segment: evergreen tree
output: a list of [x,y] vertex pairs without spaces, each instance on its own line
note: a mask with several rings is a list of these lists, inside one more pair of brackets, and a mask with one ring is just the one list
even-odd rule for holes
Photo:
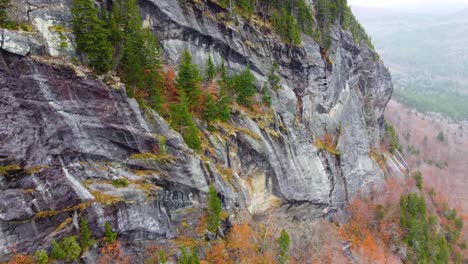
[[0,0],[0,26],[4,27],[9,23],[8,16],[8,9],[10,6],[10,1],[12,0]]
[[217,119],[221,120],[221,121],[225,122],[229,121],[230,117],[230,106],[231,98],[224,93],[222,89],[220,93],[220,97],[218,100],[216,104],[217,111],[218,111],[217,115]]
[[318,0],[317,3],[317,18],[319,25],[323,30],[323,28],[327,28],[330,26],[331,22],[331,13],[329,4],[330,0]]
[[198,69],[196,65],[192,63],[192,57],[189,51],[186,49],[183,53],[180,65],[179,66],[179,70],[178,75],[176,80],[179,90],[183,92],[187,97],[188,105],[190,109],[198,105],[199,99],[201,92],[200,88],[201,86],[201,78]]
[[220,67],[219,71],[221,76],[220,83],[221,88],[225,87],[226,86],[228,81],[227,72],[225,64],[225,61],[223,60]]
[[[162,67],[160,57],[159,44],[150,30],[143,27],[143,23],[136,0],[116,0],[113,4],[113,10],[108,23],[112,33],[111,39],[114,46],[114,62],[116,68],[122,76],[123,80],[127,86],[127,92],[129,97],[140,96],[149,96],[149,100],[153,109],[161,113],[163,83],[163,79],[161,73]],[[145,98],[137,98],[141,101]]]
[[277,90],[281,87],[279,85],[280,79],[280,78],[277,74],[277,73],[279,69],[279,64],[275,61],[274,61],[271,67],[270,71],[268,75],[268,79],[270,86],[273,90]]
[[182,247],[181,250],[181,257],[178,261],[177,264],[191,264],[191,258],[188,254],[185,247]]
[[228,82],[229,82],[225,65],[225,61],[223,59],[221,66],[219,70],[221,78],[218,82],[220,89],[219,94],[219,98],[216,104],[218,110],[218,114],[217,118],[223,122],[227,122],[230,118],[230,109],[231,97],[227,95]]
[[302,31],[303,32],[308,35],[312,35],[313,34],[314,22],[314,18],[311,9],[310,5],[308,4],[303,0],[298,0],[297,3],[297,21],[299,26]]
[[216,233],[220,225],[221,219],[220,215],[222,210],[221,202],[215,189],[213,185],[210,185],[208,195],[208,220],[207,229],[211,232]]
[[167,259],[166,254],[164,250],[165,249],[160,249],[158,253],[159,259],[159,263],[161,264],[165,264],[167,263]]
[[72,237],[67,237],[62,239],[61,243],[60,243],[64,253],[65,253],[65,258],[63,259],[67,262],[70,262],[74,260],[78,259],[81,253],[81,248],[79,244],[76,240],[76,236],[70,236]]
[[193,247],[191,251],[190,264],[200,264],[200,260],[194,248]]
[[96,241],[92,239],[92,233],[89,229],[87,220],[85,218],[81,218],[80,221],[80,244],[82,249],[85,250],[90,247],[94,245],[96,242]]
[[301,35],[299,25],[294,17],[284,6],[281,10],[275,11],[272,15],[271,20],[276,32],[282,39],[285,43],[295,45],[297,46],[301,44],[302,40],[301,39]]
[[255,0],[237,0],[240,7],[249,15],[253,13],[255,9]]
[[277,241],[279,245],[279,262],[282,264],[287,264],[289,261],[289,253],[290,241],[289,234],[283,229],[281,232],[280,236]]
[[213,61],[211,54],[210,54],[207,61],[206,72],[206,79],[211,80],[215,78],[216,74],[216,69],[214,64]]
[[218,114],[218,110],[215,102],[212,95],[211,94],[207,94],[206,96],[205,107],[203,111],[202,116],[203,120],[207,122],[208,127],[210,127],[211,123],[215,121],[217,118]]
[[60,260],[65,259],[66,255],[61,245],[61,244],[54,240],[51,241],[52,249],[51,254],[52,258],[57,259],[55,260]]
[[94,68],[98,72],[102,73],[111,69],[112,57],[112,46],[108,39],[109,35],[109,31],[105,28],[105,24],[103,20],[99,18],[99,12],[98,8],[94,6],[94,0],[74,0],[71,10],[73,16],[72,20],[74,33],[76,37],[77,46],[76,47],[77,52],[84,54],[89,61],[89,65]]
[[239,104],[250,107],[252,102],[251,103],[252,98],[255,94],[256,90],[255,85],[255,78],[251,72],[249,67],[247,68],[238,75],[233,75],[230,79],[230,87],[234,90],[237,95],[236,99]]
[[191,148],[197,151],[201,150],[201,141],[199,137],[199,131],[194,122],[192,118],[191,114],[189,110],[188,100],[186,99],[186,95],[182,92],[179,98],[179,103],[174,103],[170,105],[171,115],[171,127],[181,133],[187,145]]
[[105,226],[104,235],[104,242],[109,243],[107,244],[114,242],[117,238],[117,233],[113,231],[113,229],[110,223],[108,222],[106,222],[104,228]]
[[271,99],[271,95],[270,90],[265,86],[267,85],[263,86],[262,91],[262,99],[263,103],[267,106],[270,107],[272,103]]
[[47,264],[49,262],[49,258],[46,250],[39,250],[35,252],[34,257],[37,264]]

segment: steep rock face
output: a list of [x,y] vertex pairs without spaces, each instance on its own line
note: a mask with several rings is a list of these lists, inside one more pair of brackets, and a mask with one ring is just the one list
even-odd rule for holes
[[[82,68],[69,66],[52,59],[32,58],[28,55],[73,56],[73,36],[67,36],[67,49],[57,50],[60,46],[53,30],[54,24],[69,27],[69,1],[28,1],[29,8],[17,12],[35,25],[38,32],[27,35],[3,30],[0,87],[0,165],[8,169],[0,178],[0,259],[14,250],[32,252],[39,247],[46,247],[49,241],[76,232],[78,216],[88,217],[92,231],[100,236],[105,221],[111,222],[121,236],[134,244],[152,239],[172,239],[180,234],[180,222],[195,228],[202,211],[203,206],[208,185],[213,183],[221,195],[225,209],[232,212],[246,207],[255,215],[282,203],[285,214],[295,219],[320,216],[344,204],[351,196],[382,180],[383,174],[374,160],[369,157],[370,148],[379,141],[384,109],[391,95],[392,87],[389,73],[369,47],[355,43],[350,33],[334,26],[332,33],[333,44],[329,52],[330,60],[322,58],[320,48],[312,39],[304,36],[304,46],[299,48],[286,46],[270,33],[260,31],[242,19],[235,25],[214,19],[224,10],[209,1],[203,5],[180,5],[181,1],[143,0],[140,4],[145,23],[151,27],[161,43],[167,64],[176,64],[183,50],[189,48],[198,66],[203,67],[210,52],[218,66],[224,57],[230,72],[238,71],[249,65],[261,87],[274,60],[281,65],[281,89],[273,93],[273,112],[268,116],[257,116],[235,108],[229,126],[219,126],[219,133],[203,132],[213,158],[207,160],[187,148],[179,134],[171,130],[165,121],[151,110],[139,108],[135,100],[126,97],[124,87],[110,77],[98,79]],[[338,156],[317,147],[312,143],[326,133],[337,137]],[[160,135],[167,139],[167,156],[139,156],[133,154],[150,153],[158,144]],[[131,182],[127,188],[115,188],[110,182],[116,178],[126,178]]]
[[[266,81],[268,72],[274,60],[280,62],[282,77],[282,89],[273,95],[273,105],[276,120],[270,126],[285,127],[285,131],[278,130],[281,142],[273,142],[267,138],[262,139],[264,145],[267,149],[266,154],[271,175],[277,183],[274,188],[281,197],[291,202],[306,201],[331,205],[340,204],[359,189],[365,189],[367,184],[382,177],[380,170],[368,155],[370,146],[378,143],[383,111],[391,95],[392,87],[390,75],[374,53],[366,45],[358,46],[352,38],[351,34],[335,27],[333,33],[334,42],[329,52],[334,65],[326,65],[320,54],[320,48],[312,39],[305,37],[303,48],[292,48],[284,45],[276,38],[264,34],[243,20],[238,21],[238,26],[220,22],[214,18],[223,12],[216,4],[191,7],[182,6],[176,1],[142,1],[143,15],[153,28],[164,49],[165,54],[169,61],[176,62],[184,49],[189,49],[198,65],[204,65],[209,54],[213,54],[216,64],[221,65],[221,59],[225,58],[231,70],[236,71],[248,65],[256,73],[259,83]],[[328,156],[323,160],[311,144],[312,135],[322,136],[324,132],[334,134],[341,130],[338,146],[341,153],[340,163]],[[336,167],[337,171],[328,172],[328,167]]]

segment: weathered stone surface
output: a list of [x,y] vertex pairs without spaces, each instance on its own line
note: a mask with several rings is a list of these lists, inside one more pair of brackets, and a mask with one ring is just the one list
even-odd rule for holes
[[[19,251],[31,252],[55,239],[77,232],[76,220],[79,215],[87,218],[94,233],[100,237],[105,222],[109,221],[129,244],[155,239],[177,238],[181,223],[194,227],[202,213],[209,184],[213,184],[219,192],[225,209],[232,212],[246,208],[255,214],[263,214],[273,207],[282,206],[280,212],[286,217],[296,219],[319,217],[341,206],[355,194],[382,180],[384,174],[369,156],[370,148],[378,143],[383,123],[382,114],[392,92],[391,76],[371,49],[355,42],[350,34],[337,27],[333,28],[333,44],[329,52],[332,65],[322,58],[319,45],[305,35],[302,48],[283,45],[275,36],[259,31],[240,18],[238,25],[221,23],[203,14],[215,14],[220,7],[209,3],[202,9],[179,6],[182,1],[140,0],[143,17],[161,42],[167,63],[177,63],[183,50],[189,49],[198,65],[203,68],[210,53],[218,66],[225,58],[229,72],[235,72],[250,66],[261,87],[274,60],[280,64],[281,89],[272,93],[273,112],[267,116],[252,116],[236,109],[227,128],[221,126],[219,134],[210,133],[200,124],[210,148],[209,159],[203,159],[186,146],[181,136],[170,128],[166,121],[152,111],[139,109],[136,100],[127,98],[123,85],[109,86],[85,71],[58,63],[20,56],[40,53],[38,47],[46,47],[43,52],[53,56],[73,56],[73,36],[67,35],[68,49],[60,50],[53,28],[56,24],[70,27],[70,1],[28,1],[32,11],[27,14],[38,31],[33,39],[42,39],[38,45],[28,44],[28,38],[8,32],[8,42],[3,41],[0,76],[0,165],[18,164],[22,168],[13,175],[0,175],[0,260],[7,257],[14,243]],[[159,143],[158,136],[165,136],[170,159],[159,161],[131,157],[138,153],[151,153]],[[334,155],[316,147],[313,142],[327,133],[335,137],[340,155]],[[116,188],[109,183],[116,178],[127,178],[130,182],[128,187]],[[86,258],[93,259],[91,252]]]

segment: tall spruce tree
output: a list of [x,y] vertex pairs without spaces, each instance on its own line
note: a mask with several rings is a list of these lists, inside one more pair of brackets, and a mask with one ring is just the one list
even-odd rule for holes
[[238,75],[234,75],[230,78],[229,83],[230,81],[230,87],[237,95],[236,99],[239,104],[249,107],[252,103],[252,98],[255,94],[256,90],[255,85],[255,78],[251,72],[250,68],[248,67]]
[[181,62],[179,66],[179,70],[178,75],[176,80],[178,88],[181,91],[186,95],[187,102],[190,109],[192,109],[198,105],[199,99],[201,92],[201,77],[197,65],[192,63],[192,57],[189,51],[185,50],[182,55]]
[[289,253],[290,241],[289,234],[283,229],[281,232],[280,236],[277,241],[279,246],[279,263],[282,264],[287,264],[289,261]]
[[171,126],[176,130],[181,133],[187,145],[191,148],[197,151],[201,150],[201,141],[199,136],[199,132],[200,133],[193,120],[189,108],[188,100],[182,91],[178,103],[174,103],[170,105],[171,117]]
[[231,97],[227,94],[228,86],[228,79],[227,72],[225,64],[225,61],[223,60],[219,70],[221,78],[219,79],[218,83],[220,88],[219,93],[219,98],[216,104],[218,110],[218,114],[217,118],[223,122],[227,122],[230,118],[230,109]]
[[80,221],[80,244],[82,249],[85,250],[92,246],[96,243],[96,241],[92,239],[92,233],[89,228],[88,226],[88,222],[85,218],[81,218]]
[[221,222],[221,218],[220,216],[222,209],[222,207],[221,202],[215,189],[213,185],[209,185],[208,200],[208,220],[207,229],[211,232],[217,232]]
[[10,0],[0,0],[0,26],[4,27],[9,22],[8,17],[8,9],[10,6]]
[[281,87],[279,87],[280,78],[277,73],[279,69],[279,64],[275,61],[274,61],[270,69],[270,71],[268,75],[268,79],[270,86],[273,90],[277,90]]
[[213,60],[211,54],[210,54],[207,60],[206,73],[205,72],[206,79],[211,80],[215,78],[216,74],[216,68],[213,62]]
[[105,21],[99,17],[99,10],[95,5],[93,0],[74,0],[71,10],[72,14],[73,31],[76,37],[76,51],[86,56],[89,62],[89,65],[94,68],[97,72],[102,73],[111,69],[112,59],[112,47],[108,38],[109,36],[109,32],[105,27]]
[[116,0],[113,4],[113,8],[108,25],[112,32],[111,40],[114,46],[114,59],[115,67],[122,76],[127,87],[128,97],[135,97],[135,92],[139,95],[149,96],[151,107],[157,111],[161,111],[163,87],[163,79],[161,74],[162,68],[160,57],[159,45],[156,39],[150,30],[144,27],[139,8],[135,0]]
[[211,123],[215,121],[217,119],[218,115],[218,110],[216,104],[212,95],[207,93],[205,103],[205,107],[203,111],[202,116],[203,119],[207,124],[209,128],[211,127]]

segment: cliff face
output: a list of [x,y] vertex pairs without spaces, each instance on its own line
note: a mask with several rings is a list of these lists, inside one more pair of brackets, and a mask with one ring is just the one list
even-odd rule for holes
[[[181,136],[169,128],[168,124],[154,111],[139,108],[136,100],[127,98],[124,86],[110,76],[96,77],[83,68],[64,63],[49,56],[73,56],[73,35],[66,33],[67,47],[60,48],[59,38],[52,28],[59,24],[69,28],[71,1],[58,0],[52,1],[18,1],[17,16],[32,23],[37,31],[28,33],[3,30],[0,81],[0,166],[5,169],[0,174],[0,259],[15,250],[32,252],[47,245],[51,240],[76,233],[78,215],[86,217],[94,233],[100,237],[105,221],[111,222],[120,236],[135,245],[141,241],[176,238],[180,233],[181,222],[195,228],[202,213],[209,184],[214,184],[222,199],[224,208],[232,214],[246,208],[253,214],[262,214],[275,207],[281,207],[285,216],[298,220],[322,216],[346,203],[357,192],[366,190],[383,179],[383,173],[369,154],[371,147],[379,143],[384,110],[393,90],[389,73],[371,49],[354,41],[351,34],[337,26],[332,29],[333,44],[326,59],[313,39],[303,36],[303,47],[289,47],[269,32],[263,32],[239,17],[237,24],[224,23],[218,16],[226,11],[210,1],[203,4],[183,4],[175,0],[144,0],[139,2],[145,23],[152,28],[163,48],[163,56],[168,64],[177,64],[183,49],[189,49],[198,65],[203,68],[210,52],[217,66],[225,58],[229,72],[236,72],[250,65],[260,88],[274,60],[280,64],[281,89],[272,92],[272,112],[267,115],[257,115],[235,108],[229,124],[218,125],[218,132],[203,131],[208,151],[206,155],[196,154],[185,145]],[[326,134],[333,135],[337,142],[338,156],[312,144]],[[166,138],[168,156],[136,155],[151,152],[161,136]],[[115,188],[110,180],[123,177],[131,181],[127,188]]]

